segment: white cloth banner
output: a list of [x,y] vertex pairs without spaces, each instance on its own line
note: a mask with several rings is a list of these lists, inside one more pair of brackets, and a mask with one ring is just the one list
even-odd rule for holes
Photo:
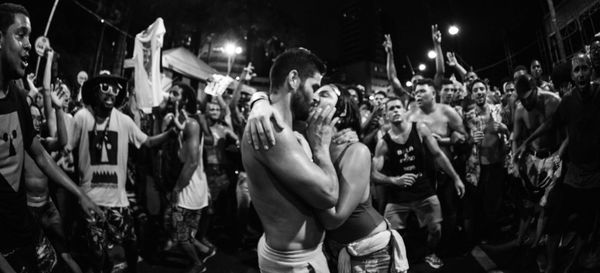
[[146,113],[150,113],[152,107],[159,105],[163,98],[162,93],[160,66],[160,53],[163,43],[163,38],[166,31],[162,18],[157,18],[156,21],[145,30],[137,34],[135,38],[134,50],[132,59],[134,62],[134,74],[136,98],[138,103],[138,107]]
[[218,75],[219,74],[214,74],[211,80],[207,85],[204,91],[206,94],[214,96],[220,96],[225,92],[227,88],[234,80],[234,79],[228,76]]

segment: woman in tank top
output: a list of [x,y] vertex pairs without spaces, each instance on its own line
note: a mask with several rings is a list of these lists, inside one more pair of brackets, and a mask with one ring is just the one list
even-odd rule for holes
[[[382,215],[373,208],[369,192],[371,164],[371,155],[369,149],[362,143],[358,142],[338,141],[334,138],[330,147],[331,156],[338,175],[339,185],[339,199],[335,207],[318,213],[319,220],[327,230],[326,241],[332,267],[337,267],[339,273],[350,272],[404,272],[408,270],[408,266],[404,244],[401,237],[394,231],[389,228]],[[339,118],[335,128],[339,135],[352,131],[357,134],[360,129],[360,113],[357,105],[353,102],[348,90],[337,85],[331,84],[320,87],[314,94],[314,100],[315,106],[324,107],[328,105],[335,106],[336,110],[334,117]]]

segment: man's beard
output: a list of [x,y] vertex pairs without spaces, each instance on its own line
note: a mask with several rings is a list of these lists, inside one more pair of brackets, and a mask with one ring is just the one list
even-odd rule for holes
[[308,98],[304,95],[304,83],[292,94],[291,101],[291,105],[290,105],[294,120],[298,120],[305,121],[308,117],[310,108],[312,101],[312,97]]
[[107,107],[102,104],[94,108],[96,113],[94,113],[98,116],[103,118],[108,117],[114,107]]

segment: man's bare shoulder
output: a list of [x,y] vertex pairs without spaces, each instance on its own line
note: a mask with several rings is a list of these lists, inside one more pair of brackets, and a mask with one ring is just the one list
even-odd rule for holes
[[249,157],[245,157],[244,155],[249,156],[259,161],[267,156],[274,156],[279,155],[278,151],[289,149],[291,145],[296,145],[300,146],[294,133],[288,125],[283,125],[283,127],[281,128],[274,129],[275,146],[268,149],[265,149],[262,147],[258,150],[254,148],[250,141],[251,137],[249,133],[243,135],[241,144],[243,160],[250,159]]
[[438,108],[440,112],[444,114],[446,116],[458,116],[458,113],[455,108],[449,105],[445,104],[438,104]]
[[551,92],[543,90],[540,90],[539,93],[546,103],[559,103],[561,99],[560,98],[556,93]]

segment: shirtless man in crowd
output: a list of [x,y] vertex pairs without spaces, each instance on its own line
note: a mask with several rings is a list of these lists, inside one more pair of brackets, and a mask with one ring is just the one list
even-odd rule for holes
[[[521,179],[535,191],[539,191],[542,196],[534,196],[526,197],[523,205],[525,212],[522,217],[518,234],[518,242],[522,243],[524,234],[533,214],[535,204],[531,203],[532,198],[538,199],[543,207],[546,202],[546,197],[553,185],[556,178],[552,175],[557,170],[559,159],[558,151],[563,137],[557,133],[546,134],[532,142],[526,151],[518,152],[518,148],[526,138],[530,135],[550,117],[554,114],[560,102],[558,95],[551,92],[542,90],[535,78],[527,74],[516,77],[515,85],[518,102],[515,106],[514,123],[512,145],[513,156],[512,163],[515,176]],[[541,225],[537,233],[537,237],[541,236]],[[543,220],[543,214],[538,220]]]
[[[461,118],[454,108],[449,105],[436,103],[435,98],[435,88],[432,80],[425,79],[416,83],[415,90],[415,96],[417,107],[412,110],[408,115],[408,122],[421,122],[429,127],[433,136],[448,159],[452,160],[451,146],[457,143],[463,143],[466,139],[466,132]],[[435,165],[437,172],[435,179],[437,183],[437,189],[436,191],[442,205],[444,216],[444,224],[445,234],[452,235],[452,231],[456,228],[457,206],[456,192],[455,189],[460,189],[464,192],[464,185],[461,183],[455,185],[452,181],[451,177],[443,171],[439,165]]]
[[[257,150],[249,143],[254,133],[244,132],[242,144],[242,160],[250,180],[249,184],[250,194],[265,231],[258,244],[258,259],[261,272],[329,272],[322,247],[325,231],[314,215],[313,211],[331,208],[336,204],[338,195],[338,182],[337,175],[332,163],[329,148],[332,135],[332,119],[335,109],[330,107],[316,109],[310,113],[313,121],[307,128],[308,132],[317,135],[310,144],[299,134],[294,132],[292,128],[293,122],[305,120],[309,117],[309,109],[313,98],[313,93],[320,84],[325,67],[321,60],[309,51],[301,48],[288,50],[276,58],[270,72],[271,89],[270,98],[276,113],[284,120],[274,134],[274,141],[278,144],[266,150]],[[246,130],[252,125],[248,123]]]
[[[67,247],[67,243],[62,218],[53,201],[50,197],[50,193],[48,177],[42,172],[29,155],[25,155],[25,185],[27,193],[27,204],[31,213],[39,224],[55,249],[57,253],[70,269],[74,273],[82,272],[79,266],[71,256]],[[63,104],[67,104],[67,93],[59,87],[59,89],[54,90],[50,96],[44,95],[46,99],[51,99],[52,106],[55,110],[56,122],[58,137],[52,137],[40,138],[40,140],[48,152],[62,149],[67,143],[68,139],[66,125],[64,119]],[[40,135],[42,117],[40,111],[37,107],[32,105],[31,110],[34,131],[38,138]],[[48,89],[43,92],[50,92]]]

